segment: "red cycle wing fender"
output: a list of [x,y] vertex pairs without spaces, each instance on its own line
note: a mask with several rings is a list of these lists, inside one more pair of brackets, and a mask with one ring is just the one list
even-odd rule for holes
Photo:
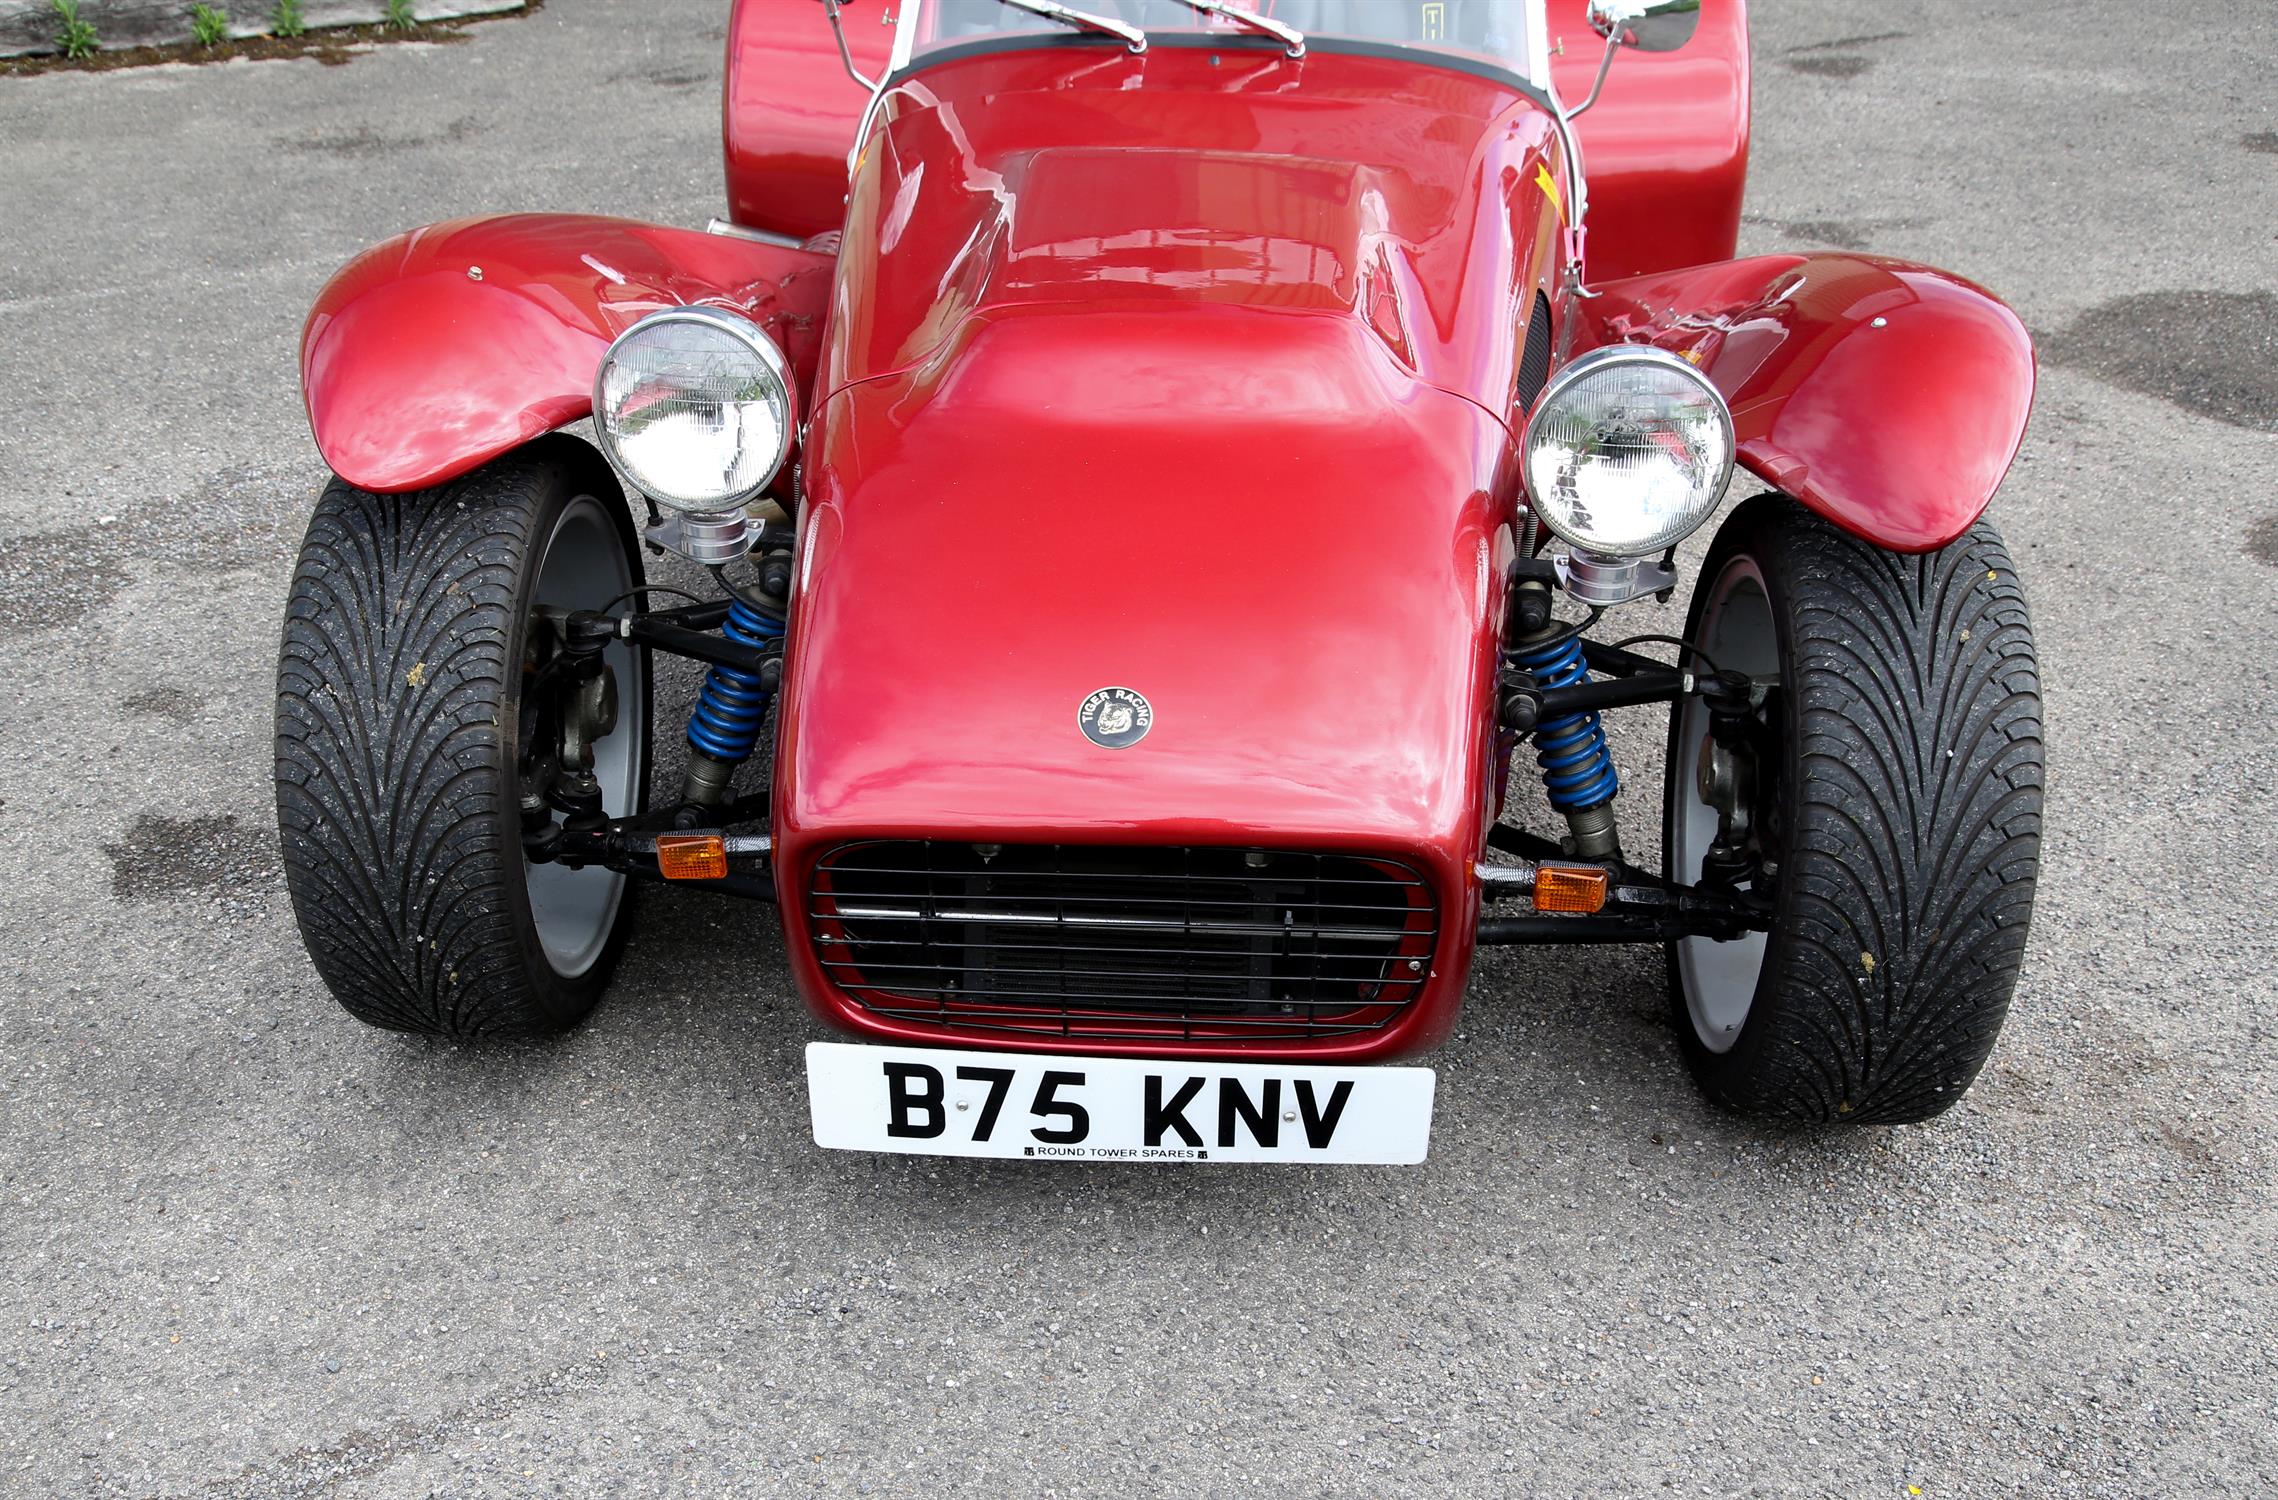
[[[737,0],[729,24],[723,107],[723,141],[729,217],[737,224],[805,238],[841,226],[846,216],[849,154],[869,96],[846,72],[825,9],[814,0]],[[844,29],[855,66],[873,78],[887,71],[894,30],[878,22],[893,7],[864,4],[847,12]]]
[[[1701,8],[1695,31],[1685,46],[1669,52],[1624,51],[1614,62],[1596,102],[1574,125],[1588,188],[1588,260],[1594,277],[1627,276],[1729,260],[1736,252],[1752,125],[1748,18],[1743,0],[1721,0]],[[1591,94],[1603,56],[1603,42],[1587,21],[1585,0],[1551,0],[1546,13],[1553,43],[1552,76],[1562,99],[1578,102]]]
[[728,307],[754,318],[785,349],[804,396],[813,372],[834,263],[826,256],[733,238],[602,217],[521,215],[455,221],[416,230],[373,248],[344,267],[324,288],[306,327],[301,350],[304,392],[316,443],[332,470],[355,485],[379,492],[411,491],[447,481],[532,438],[589,415],[594,374],[611,339],[640,317],[662,308],[699,303]]
[[1732,405],[1741,465],[1842,527],[1885,548],[1907,552],[1931,551],[1956,539],[1983,511],[2019,450],[2032,400],[2036,369],[2030,336],[2014,313],[1986,290],[1941,271],[1875,256],[1833,255],[1762,257],[1608,282],[1582,306],[1585,344],[1651,343],[1684,355],[1707,373]]

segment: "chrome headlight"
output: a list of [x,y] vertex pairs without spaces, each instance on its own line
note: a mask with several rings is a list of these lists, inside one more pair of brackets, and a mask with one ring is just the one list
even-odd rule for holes
[[691,306],[656,312],[629,327],[611,344],[598,369],[594,400],[596,427],[610,459],[635,487],[664,506],[700,512],[735,508],[756,494],[773,478],[788,452],[796,425],[796,402],[787,361],[772,340],[750,320],[718,308]]
[[1661,551],[1691,533],[1716,509],[1730,480],[1735,444],[1733,421],[1724,399],[1699,370],[1673,353],[1646,346],[1615,346],[1591,352],[1569,363],[1539,398],[1527,424],[1523,445],[1526,486],[1534,511],[1551,531],[1579,551],[1618,557]]

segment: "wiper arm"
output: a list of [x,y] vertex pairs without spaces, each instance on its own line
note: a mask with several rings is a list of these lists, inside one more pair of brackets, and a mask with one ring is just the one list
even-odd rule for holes
[[1112,19],[1072,8],[1052,0],[999,0],[1003,4],[1083,30],[1114,36],[1123,40],[1133,54],[1145,53],[1148,44],[1145,33],[1140,29]]
[[1300,31],[1282,22],[1221,0],[1182,0],[1190,7],[1206,14],[1219,16],[1238,25],[1273,37],[1283,43],[1288,57],[1294,59],[1304,57],[1306,50],[1306,39]]

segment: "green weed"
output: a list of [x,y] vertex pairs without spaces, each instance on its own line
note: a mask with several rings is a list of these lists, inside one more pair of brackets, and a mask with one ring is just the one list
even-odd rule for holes
[[306,29],[301,0],[277,0],[270,22],[270,30],[276,37],[295,38],[304,34]]
[[417,23],[411,0],[387,0],[383,25],[391,29],[412,29]]
[[99,41],[95,26],[79,17],[77,0],[52,0],[53,9],[62,23],[53,40],[66,58],[80,59],[92,56],[97,49]]
[[212,5],[196,4],[191,9],[192,40],[200,46],[211,47],[227,40],[229,36],[229,21],[225,10]]

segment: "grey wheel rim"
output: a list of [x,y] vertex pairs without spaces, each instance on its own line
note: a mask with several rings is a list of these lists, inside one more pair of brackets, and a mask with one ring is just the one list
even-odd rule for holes
[[[593,967],[606,948],[622,904],[627,876],[592,866],[581,869],[524,862],[533,924],[549,966],[564,980],[578,979]],[[542,547],[533,604],[565,609],[600,609],[632,588],[631,562],[622,548],[615,521],[599,500],[580,494],[565,507]],[[631,814],[646,771],[649,705],[634,646],[618,641],[606,648],[605,661],[615,677],[620,700],[616,728],[595,743],[595,773],[606,813],[613,818]]]
[[[1699,936],[1680,939],[1676,945],[1678,975],[1689,1019],[1703,1048],[1721,1055],[1737,1043],[1749,1017],[1761,978],[1768,935],[1755,932],[1723,943]],[[1776,625],[1761,570],[1751,557],[1737,554],[1708,585],[1709,593],[1695,633],[1699,644],[1721,669],[1741,671],[1760,679],[1776,679],[1781,671]],[[1671,877],[1688,885],[1697,881],[1717,829],[1717,813],[1701,800],[1696,788],[1709,717],[1701,698],[1687,698],[1676,735],[1669,859]]]

